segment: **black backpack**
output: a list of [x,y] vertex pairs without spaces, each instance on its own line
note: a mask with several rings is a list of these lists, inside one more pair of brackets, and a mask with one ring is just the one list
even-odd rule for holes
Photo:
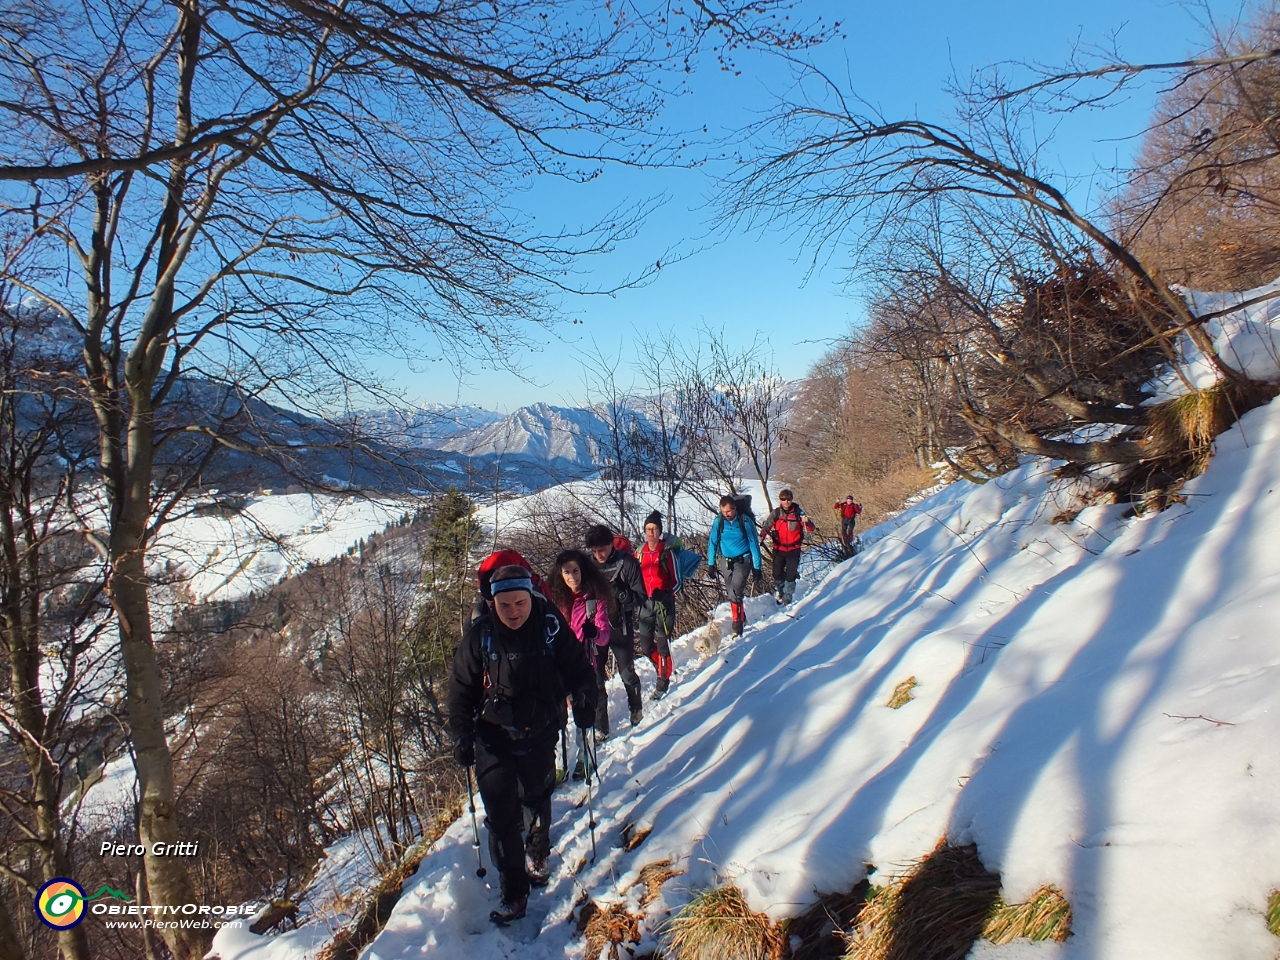
[[[562,726],[564,722],[564,692],[560,684],[553,646],[554,639],[559,631],[559,621],[537,603],[531,616],[541,615],[543,619],[543,642],[531,650],[503,655],[495,650],[492,614],[487,615],[481,625],[480,642],[485,694],[480,711],[481,718],[505,729],[510,736],[519,738],[541,729]],[[524,674],[525,683],[518,685],[512,683],[513,671]],[[530,661],[523,670],[516,670],[516,661]],[[533,683],[532,690],[524,684]]]

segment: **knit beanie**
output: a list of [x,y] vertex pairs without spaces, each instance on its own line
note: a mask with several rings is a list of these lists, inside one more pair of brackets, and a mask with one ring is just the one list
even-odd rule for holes
[[654,510],[646,517],[643,526],[646,527],[650,524],[656,525],[661,533],[663,527],[662,516],[660,512]]

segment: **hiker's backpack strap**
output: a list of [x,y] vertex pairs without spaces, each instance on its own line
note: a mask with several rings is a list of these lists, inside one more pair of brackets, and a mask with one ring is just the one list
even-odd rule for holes
[[548,611],[545,616],[544,624],[545,644],[545,652],[550,655],[554,655],[553,646],[554,637],[558,635],[560,628],[560,622],[553,612]]
[[490,661],[496,659],[493,653],[493,644],[492,625],[487,616],[482,622],[481,629],[481,649],[483,664],[482,673],[484,690],[489,692],[493,687],[493,679],[490,672]]

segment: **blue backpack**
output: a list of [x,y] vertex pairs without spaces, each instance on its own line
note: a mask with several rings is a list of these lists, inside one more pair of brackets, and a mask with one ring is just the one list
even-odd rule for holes
[[[666,552],[670,554],[676,578],[675,592],[679,592],[687,580],[694,578],[706,560],[703,556],[691,550],[685,549],[680,538],[669,535],[663,535],[663,542]],[[644,547],[643,543],[634,553],[638,560]]]
[[693,579],[705,562],[705,558],[696,552],[679,547],[672,548],[677,578],[676,591],[680,590],[686,580]]

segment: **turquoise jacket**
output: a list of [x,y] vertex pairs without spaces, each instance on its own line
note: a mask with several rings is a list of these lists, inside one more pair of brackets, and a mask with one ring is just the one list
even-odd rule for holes
[[761,570],[761,557],[756,523],[753,516],[739,512],[733,520],[726,521],[722,515],[718,515],[713,522],[710,534],[707,564],[715,565],[718,554],[730,560],[750,553],[753,569]]

